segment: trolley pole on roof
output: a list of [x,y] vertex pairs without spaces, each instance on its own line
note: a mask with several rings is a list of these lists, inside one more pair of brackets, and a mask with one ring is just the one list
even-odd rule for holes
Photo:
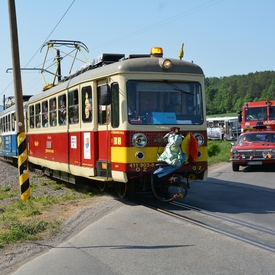
[[18,153],[18,164],[19,178],[21,190],[21,198],[24,202],[30,198],[29,169],[28,168],[28,161],[27,146],[25,129],[24,118],[23,98],[22,91],[21,77],[19,55],[17,25],[15,5],[15,0],[8,0],[9,15],[10,23],[11,50],[12,56],[13,69],[14,89],[15,100],[16,110],[17,135]]

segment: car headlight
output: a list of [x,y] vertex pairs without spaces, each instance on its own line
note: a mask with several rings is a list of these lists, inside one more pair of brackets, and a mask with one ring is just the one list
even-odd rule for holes
[[132,144],[136,147],[140,147],[138,148],[145,147],[147,143],[147,139],[145,135],[141,133],[137,133],[136,135],[135,133],[132,139]]
[[264,159],[265,158],[272,158],[274,154],[271,152],[275,150],[273,150],[269,151],[263,151],[262,155]]

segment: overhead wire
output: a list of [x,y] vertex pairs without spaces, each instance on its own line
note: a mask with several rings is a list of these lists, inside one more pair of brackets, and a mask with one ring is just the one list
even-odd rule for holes
[[[128,34],[118,37],[115,39],[102,43],[92,47],[92,49],[96,49],[107,45],[112,44],[118,41],[124,40],[129,38],[135,36],[153,29],[158,28],[164,25],[180,19],[181,18],[185,16],[189,16],[195,13],[210,7],[223,1],[225,0],[212,0],[205,3],[191,9],[183,12],[179,14],[147,27],[136,31],[134,31]],[[29,64],[40,50],[42,45],[46,44],[45,43],[61,22],[72,6],[76,0],[73,0],[72,2],[61,18],[47,37],[39,48],[25,66],[24,69]],[[13,82],[13,80],[0,94],[0,95],[4,93],[10,86]]]
[[94,47],[91,48],[93,49],[97,49],[104,46],[115,43],[115,42],[127,39],[131,37],[135,36],[148,31],[154,29],[158,28],[164,25],[180,19],[181,18],[185,16],[188,16],[205,9],[224,1],[224,0],[212,0],[208,2],[200,5],[189,10],[183,12],[175,16],[171,17],[147,27],[130,33],[116,38],[110,41],[99,44]]
[[[58,26],[61,22],[65,16],[71,8],[74,3],[77,0],[73,0],[72,2],[65,12],[61,18],[57,23],[53,29],[47,37],[42,44],[38,49],[27,63],[23,68],[26,68],[28,65],[33,59],[40,50],[43,44],[44,45],[45,43],[48,39]],[[10,82],[10,83],[0,94],[1,95],[12,85],[13,81]]]

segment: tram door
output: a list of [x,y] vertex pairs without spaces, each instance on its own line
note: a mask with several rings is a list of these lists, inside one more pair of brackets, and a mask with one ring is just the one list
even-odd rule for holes
[[110,88],[107,84],[98,87],[98,145],[98,158],[96,164],[97,176],[109,178],[111,177],[111,151],[110,147],[111,139],[111,111]]

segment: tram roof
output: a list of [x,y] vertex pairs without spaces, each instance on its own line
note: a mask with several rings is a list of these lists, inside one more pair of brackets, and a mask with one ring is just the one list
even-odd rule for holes
[[[104,63],[104,62],[99,66],[93,66],[91,65],[84,68],[84,67],[74,74],[63,78],[60,82],[51,88],[46,90],[42,93],[33,96],[30,100],[36,100],[44,97],[59,91],[60,90],[68,88],[68,86],[72,86],[77,84],[80,82],[84,82],[90,79],[97,79],[120,73],[146,72],[162,73],[166,71],[161,68],[160,63],[161,61],[167,59],[163,57],[152,57],[149,55],[142,54],[140,55],[131,55],[125,59],[123,54],[115,54],[115,58],[112,54],[105,54],[110,60]],[[204,75],[203,70],[199,66],[194,63],[182,60],[176,59],[169,59],[172,63],[172,67],[167,70],[168,73],[182,73],[198,75]]]

